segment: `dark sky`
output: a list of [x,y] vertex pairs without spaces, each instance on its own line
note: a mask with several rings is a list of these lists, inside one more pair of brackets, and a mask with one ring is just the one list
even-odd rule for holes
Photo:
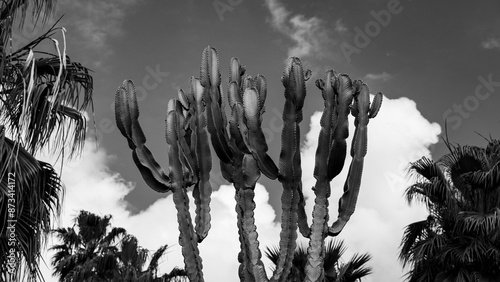
[[[222,90],[226,90],[230,57],[238,57],[252,75],[263,74],[268,80],[268,96],[263,124],[272,157],[277,163],[280,150],[280,117],[283,105],[283,88],[280,81],[286,57],[299,56],[306,67],[313,71],[304,108],[303,134],[308,133],[311,114],[323,109],[323,101],[313,82],[329,69],[348,74],[354,79],[363,79],[369,86],[372,93],[382,92],[388,100],[406,97],[414,102],[421,115],[429,122],[439,124],[444,133],[446,118],[449,141],[482,146],[487,142],[480,136],[498,138],[500,93],[500,16],[500,1],[360,1],[296,1],[271,0],[159,1],[123,0],[105,1],[94,0],[84,1],[61,0],[55,18],[64,15],[60,24],[66,28],[68,55],[73,59],[93,69],[96,134],[90,129],[90,135],[97,135],[99,147],[112,156],[106,160],[106,168],[137,185],[125,198],[128,210],[133,214],[142,212],[161,196],[146,186],[133,162],[125,140],[116,128],[113,109],[115,91],[125,79],[133,79],[138,90],[141,123],[147,138],[147,144],[163,168],[167,167],[164,118],[168,100],[176,97],[178,88],[188,89],[190,76],[199,76],[201,53],[207,45],[215,47],[219,55],[223,81]],[[411,116],[393,114],[388,118],[387,131],[396,123],[408,124],[403,130],[409,133],[419,133]],[[260,182],[269,190],[271,205],[279,206],[280,185],[263,177]],[[379,141],[394,136],[381,130],[371,144],[397,144],[398,140]],[[447,152],[442,142],[429,147],[433,157],[438,158]],[[18,39],[28,38],[34,34],[27,28]],[[392,151],[395,145],[388,145],[380,150]],[[402,138],[400,142],[413,142]],[[435,142],[423,140],[427,145]]]
[[[63,21],[68,30],[68,50],[73,58],[87,63],[95,72],[95,113],[97,129],[103,132],[101,146],[120,157],[110,166],[136,182],[140,177],[130,158],[126,142],[116,129],[111,108],[115,90],[124,79],[132,79],[138,85],[151,90],[141,92],[143,99],[140,103],[142,125],[145,129],[149,146],[161,163],[166,163],[166,144],[164,140],[164,117],[167,100],[175,98],[178,87],[187,89],[190,76],[198,76],[202,50],[209,44],[218,49],[223,77],[226,77],[230,57],[238,57],[251,75],[262,74],[267,78],[269,87],[266,119],[275,118],[282,109],[283,91],[280,79],[284,60],[290,55],[299,55],[307,66],[314,71],[313,81],[331,68],[367,82],[372,92],[381,92],[388,98],[408,97],[416,102],[419,110],[430,121],[439,123],[444,130],[444,119],[448,118],[448,135],[452,142],[482,145],[486,142],[476,133],[496,136],[500,118],[496,109],[499,101],[500,75],[498,64],[500,57],[500,19],[498,15],[500,4],[496,1],[457,1],[452,3],[443,1],[286,1],[283,12],[276,8],[274,15],[264,1],[138,1],[110,2],[108,6],[91,2],[84,4],[64,3],[59,12],[65,14]],[[159,196],[149,189],[136,189],[127,198],[134,209],[141,210]],[[308,86],[309,95],[305,105],[305,117],[322,108],[322,101],[312,82]],[[270,139],[271,154],[276,161],[279,155],[280,139],[278,134]],[[445,153],[445,146],[439,145],[432,149],[435,157]],[[161,71],[157,80],[149,73],[155,69]],[[303,122],[303,132],[308,131],[308,122]],[[485,80],[491,83],[476,91]]]

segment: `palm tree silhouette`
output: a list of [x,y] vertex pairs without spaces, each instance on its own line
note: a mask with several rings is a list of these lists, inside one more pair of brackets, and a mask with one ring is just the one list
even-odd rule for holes
[[[326,244],[324,265],[325,273],[325,281],[330,282],[355,282],[368,275],[372,272],[371,268],[366,265],[371,258],[370,254],[355,254],[348,262],[344,263],[341,261],[341,257],[344,253],[346,249],[342,240],[338,241],[332,240]],[[296,250],[292,262],[292,269],[286,281],[293,282],[303,282],[306,276],[305,272],[307,260],[307,248],[304,246],[299,246]],[[275,247],[276,248],[267,248],[266,255],[275,266],[279,257],[279,248]]]
[[407,225],[401,244],[400,259],[404,265],[410,265],[411,269],[407,275],[407,281],[500,281],[500,141],[491,139],[486,148],[454,145],[446,142],[450,152],[436,162],[425,157],[410,164],[410,170],[417,178],[417,182],[407,189],[406,196],[409,203],[415,200],[426,205],[429,215],[426,219]]

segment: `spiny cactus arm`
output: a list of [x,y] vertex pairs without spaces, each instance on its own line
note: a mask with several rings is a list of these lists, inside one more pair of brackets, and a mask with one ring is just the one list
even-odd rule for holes
[[139,113],[134,85],[131,80],[125,80],[123,84],[117,91],[115,97],[115,118],[119,129],[123,136],[127,138],[129,147],[133,150],[132,154],[134,162],[138,168],[145,182],[153,189],[158,192],[167,192],[171,190],[172,186],[170,179],[155,159],[150,151],[145,145],[146,139],[140,126],[138,119]]
[[329,229],[328,234],[334,236],[338,235],[342,230],[355,210],[357,200],[359,193],[363,168],[364,158],[367,152],[367,129],[370,113],[373,110],[375,116],[381,106],[382,100],[382,94],[377,94],[370,109],[370,105],[369,90],[366,84],[357,83],[355,101],[356,108],[355,112],[356,116],[355,124],[356,128],[352,143],[351,151],[352,161],[349,170],[347,179],[344,188],[344,193],[339,201],[339,214],[337,219]]
[[334,89],[335,79],[339,76],[331,70],[326,72],[326,77],[324,81],[320,79],[316,81],[316,85],[322,91],[325,107],[320,122],[321,128],[318,140],[318,145],[315,158],[316,161],[314,171],[314,176],[317,181],[313,189],[315,194],[315,202],[313,210],[313,215],[307,261],[306,268],[306,273],[307,281],[322,281],[324,275],[323,270],[324,250],[324,240],[326,237],[328,226],[328,198],[330,195],[330,182],[328,166],[328,157],[332,148],[331,146],[338,119],[338,112],[337,99],[338,95]]
[[332,143],[330,147],[330,153],[328,159],[328,178],[331,180],[341,172],[344,166],[347,150],[347,145],[346,140],[349,134],[348,127],[349,129],[348,117],[350,110],[350,106],[353,100],[354,92],[352,82],[348,75],[344,74],[332,77],[332,82],[337,99],[337,121],[332,138]]
[[[136,147],[139,144],[143,144],[147,141],[138,121],[139,111],[135,90],[135,86],[131,80],[125,80],[122,86],[118,88],[115,98],[115,118],[116,118],[118,127],[122,133],[129,141],[129,148],[130,146],[130,140]],[[131,149],[135,149],[132,146]]]
[[315,157],[314,177],[319,181],[325,181],[329,179],[328,174],[328,156],[329,156],[336,125],[338,117],[336,101],[336,96],[334,92],[333,85],[336,75],[333,70],[327,71],[325,80],[318,79],[316,82],[316,86],[321,90],[325,108],[324,108],[320,123],[321,128],[318,139],[318,144]]
[[240,64],[238,58],[237,58],[232,57],[230,61],[230,68],[229,73],[230,71],[230,77],[229,82],[236,82],[237,85],[241,85],[242,77],[245,73],[246,70],[244,66]]
[[230,163],[232,160],[232,152],[230,148],[228,140],[227,123],[224,108],[224,103],[222,103],[220,88],[221,81],[218,58],[215,48],[208,46],[203,50],[200,77],[200,81],[205,90],[203,99],[207,105],[207,118],[208,130],[210,134],[213,147],[219,159],[226,163]]
[[265,77],[259,74],[255,77],[254,82],[255,80],[255,86],[259,95],[259,100],[260,118],[260,122],[262,122],[262,118],[263,114],[265,111],[265,106],[264,106],[267,95],[267,83]]
[[371,104],[370,105],[369,114],[368,116],[370,119],[376,117],[381,107],[383,99],[383,96],[381,92],[378,92],[375,96]]
[[190,186],[198,182],[198,167],[195,158],[194,153],[193,155],[189,144],[192,137],[191,134],[192,132],[189,127],[191,115],[187,117],[190,119],[186,119],[184,113],[187,113],[183,107],[182,103],[179,99],[177,102],[174,102],[178,120],[178,133],[177,140],[180,152],[181,152],[181,159],[180,159],[182,166],[185,183],[186,181],[186,186]]
[[298,218],[298,227],[300,232],[305,238],[309,238],[311,230],[308,222],[307,215],[305,211],[305,199],[302,190],[302,184],[301,182],[297,185],[299,185],[298,189],[296,190],[297,194],[293,196],[298,196],[297,214]]
[[172,190],[172,184],[168,176],[164,171],[161,166],[157,163],[149,149],[145,145],[133,150],[132,155],[134,162],[138,168],[143,178],[147,185],[157,192],[164,193],[168,192]]
[[[272,281],[282,281],[286,280],[292,266],[292,262],[296,246],[298,214],[297,208],[299,208],[301,181],[300,138],[300,131],[299,124],[302,119],[302,108],[306,93],[305,86],[306,78],[304,74],[300,60],[294,57],[290,57],[286,62],[282,80],[283,85],[285,88],[285,102],[283,114],[282,144],[279,165],[279,179],[283,186],[283,191],[281,199],[282,207],[281,229],[279,247],[279,255],[275,270],[272,277]],[[303,221],[302,227],[307,226],[307,218],[301,217]],[[307,228],[302,228],[304,236],[309,236]],[[305,216],[305,211],[300,214]]]
[[248,144],[248,138],[244,139],[242,134],[248,135],[248,130],[245,124],[244,110],[243,105],[242,98],[240,97],[238,84],[234,81],[229,84],[229,100],[231,107],[231,114],[230,118],[229,125],[231,140],[237,148],[237,150],[241,151],[242,153],[249,154],[251,153],[246,145],[245,140],[246,140]]
[[[282,79],[282,82],[285,88],[285,102],[283,112],[282,142],[279,165],[279,180],[283,183],[290,183],[293,181],[300,181],[302,175],[300,160],[300,131],[299,124],[302,119],[302,108],[306,93],[305,86],[305,78],[300,59],[292,57],[287,60],[286,65]],[[295,157],[298,153],[298,159]]]
[[179,239],[179,243],[182,248],[182,253],[184,258],[185,268],[190,281],[204,281],[202,270],[202,261],[200,257],[197,242],[197,237],[194,231],[189,211],[189,199],[187,195],[181,160],[182,156],[179,149],[178,143],[179,121],[176,109],[177,100],[170,100],[168,105],[166,123],[166,135],[167,143],[170,145],[168,151],[170,174],[170,178],[173,184],[173,199],[176,208],[180,234]]
[[198,180],[195,185],[193,191],[193,195],[196,207],[195,212],[195,222],[197,235],[200,242],[206,237],[211,226],[210,203],[212,188],[210,182],[210,173],[212,166],[211,154],[208,142],[207,122],[206,113],[206,107],[203,100],[204,89],[199,80],[193,78],[191,81],[191,94],[194,98],[194,103],[192,104],[194,124],[194,129],[191,140],[192,150],[196,159],[196,171]]
[[247,88],[244,93],[243,98],[244,113],[248,132],[247,138],[248,142],[247,146],[251,152],[263,174],[272,179],[276,179],[278,176],[278,169],[271,158],[267,153],[268,149],[264,134],[261,127],[261,104],[260,99],[261,97],[255,88]]
[[243,212],[242,226],[243,232],[243,236],[247,244],[247,248],[245,252],[247,257],[247,268],[252,274],[256,281],[269,281],[266,274],[265,267],[261,259],[262,256],[259,247],[258,235],[255,223],[254,211],[256,206],[254,201],[255,191],[255,186],[260,174],[259,168],[256,161],[252,155],[245,154],[242,161],[243,188],[237,190],[241,193],[241,199],[239,203]]

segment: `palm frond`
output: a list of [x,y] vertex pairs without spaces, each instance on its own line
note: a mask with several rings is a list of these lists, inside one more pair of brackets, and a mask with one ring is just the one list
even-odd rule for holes
[[345,268],[343,277],[340,277],[340,281],[347,282],[355,282],[364,277],[372,273],[372,268],[366,265],[372,257],[368,254],[356,254],[345,264]]
[[[0,230],[3,234],[9,225],[15,224],[15,234],[18,244],[16,248],[20,253],[22,261],[21,268],[25,270],[29,280],[34,279],[39,275],[38,263],[40,256],[40,250],[43,246],[47,235],[50,229],[50,223],[53,215],[58,215],[60,211],[59,197],[63,187],[58,176],[52,167],[48,164],[37,160],[25,150],[10,139],[0,136],[0,154],[2,172],[0,184],[1,197],[0,206],[0,218],[2,222]],[[6,237],[0,237],[0,252],[5,255],[8,251],[8,241]],[[0,266],[6,262],[6,256],[2,255],[0,259]],[[8,157],[15,154],[15,160]]]
[[160,258],[164,255],[168,247],[168,245],[163,245],[157,250],[155,252],[151,257],[151,260],[149,264],[148,269],[149,270],[154,271],[152,270],[157,270],[158,268]]

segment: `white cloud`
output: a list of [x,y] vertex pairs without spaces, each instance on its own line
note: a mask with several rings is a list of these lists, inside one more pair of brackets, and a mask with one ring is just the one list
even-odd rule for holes
[[[427,148],[430,144],[437,143],[440,127],[427,121],[418,111],[414,102],[406,98],[393,100],[385,99],[379,115],[369,123],[369,146],[357,209],[347,226],[338,238],[344,239],[348,248],[346,255],[368,252],[374,256],[370,263],[375,272],[364,281],[400,281],[403,273],[397,260],[398,248],[404,227],[411,222],[425,218],[426,214],[422,207],[408,207],[402,195],[409,182],[404,171],[408,162],[430,154]],[[113,226],[122,226],[137,237],[141,245],[153,250],[164,244],[172,246],[161,264],[161,272],[167,272],[175,266],[183,266],[183,261],[177,241],[178,233],[175,209],[170,195],[159,199],[147,209],[136,215],[132,215],[126,210],[125,195],[133,189],[150,189],[141,181],[135,184],[125,181],[122,176],[108,169],[109,164],[115,157],[108,155],[103,148],[96,150],[94,143],[89,141],[80,159],[64,163],[63,180],[66,184],[65,202],[60,226],[69,226],[72,218],[81,208],[102,215],[113,214]],[[230,186],[221,186],[213,195],[211,202],[212,228],[207,239],[199,246],[203,261],[206,281],[238,281],[237,271],[238,267],[237,256],[239,245],[236,224],[234,189]],[[268,191],[259,184],[256,189],[256,222],[261,249],[278,243],[280,228],[275,222],[275,213],[268,201]],[[302,151],[304,176],[303,181],[304,193],[307,198],[307,209],[310,216],[313,205],[313,193],[311,189],[315,182],[312,172],[319,128],[320,112],[311,117],[311,130],[306,136],[306,142]],[[332,182],[332,196],[330,202],[330,224],[337,216],[337,203],[342,191],[346,170]],[[56,281],[50,274],[50,270],[44,269],[46,281]],[[50,262],[50,254],[45,254],[46,263]],[[123,161],[132,161],[128,155],[123,157]],[[347,171],[350,160],[345,163]],[[354,131],[351,125],[351,136]]]
[[[430,124],[418,111],[414,102],[406,98],[391,100],[385,98],[378,116],[370,121],[368,128],[368,152],[365,159],[361,189],[356,210],[345,228],[338,237],[345,240],[349,253],[360,253],[369,252],[373,257],[369,264],[373,267],[374,273],[365,281],[402,281],[401,277],[403,273],[397,259],[398,253],[398,247],[403,234],[403,228],[410,223],[425,218],[425,211],[418,207],[408,207],[403,197],[404,190],[410,183],[406,176],[405,170],[409,161],[413,161],[423,156],[430,156],[427,146],[438,142],[437,136],[440,132],[440,127],[437,123]],[[303,187],[312,187],[316,181],[313,177],[314,157],[317,145],[317,138],[320,129],[319,124],[321,113],[317,112],[311,119],[311,130],[306,137],[306,145],[302,152],[303,158]],[[330,225],[337,217],[338,199],[341,197],[350,161],[348,156],[343,172],[332,181],[332,196],[330,200]],[[304,189],[304,195],[309,197],[307,214],[311,214],[313,193],[310,189]],[[354,128],[351,122],[348,144],[350,148]]]
[[[294,42],[294,45],[288,49],[288,56],[307,57],[305,56],[317,57],[328,56],[331,52],[332,46],[336,44],[334,40],[332,39],[324,25],[324,23],[319,17],[312,17],[308,18],[301,14],[292,15],[279,0],[266,0],[265,3],[271,14],[271,24],[276,30],[285,35]],[[338,20],[335,30],[345,28]]]
[[500,38],[496,38],[492,37],[482,42],[482,47],[485,49],[500,49]]
[[366,74],[364,78],[365,80],[376,81],[381,81],[385,82],[390,80],[394,77],[392,75],[384,71],[385,72],[379,73],[370,73]]

